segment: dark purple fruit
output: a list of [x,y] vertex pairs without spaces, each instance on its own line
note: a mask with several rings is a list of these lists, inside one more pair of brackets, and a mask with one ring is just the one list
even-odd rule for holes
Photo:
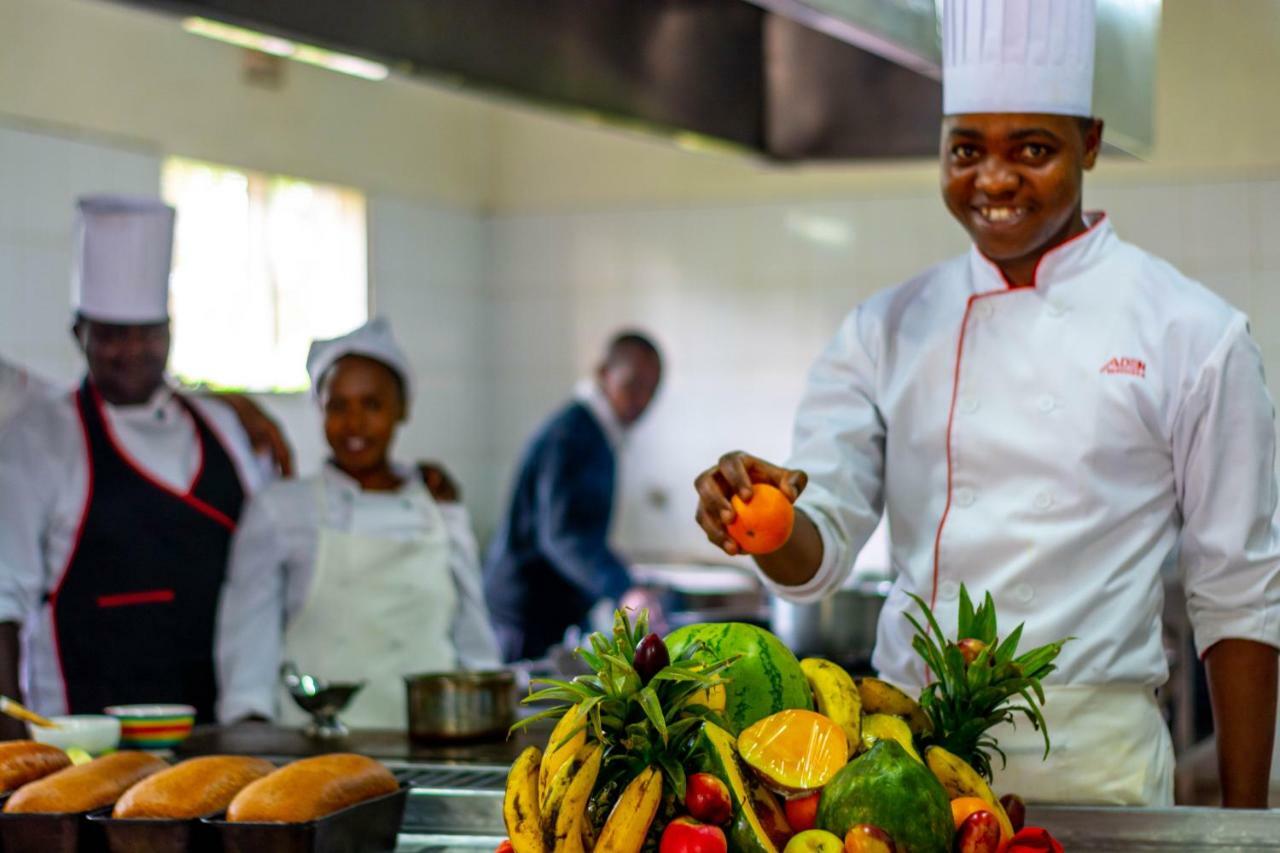
[[1016,794],[1006,794],[1000,798],[1000,803],[1009,819],[1015,833],[1020,831],[1025,827],[1026,807],[1021,797]]
[[642,640],[637,647],[634,658],[633,665],[643,684],[647,684],[655,675],[670,664],[670,656],[664,641],[655,633],[651,633]]

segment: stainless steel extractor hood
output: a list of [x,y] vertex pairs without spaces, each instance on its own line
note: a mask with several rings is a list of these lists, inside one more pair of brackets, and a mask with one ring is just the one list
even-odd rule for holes
[[[119,0],[180,15],[196,15],[377,60],[403,73],[457,82],[463,85],[670,134],[696,134],[782,161],[931,156],[936,152],[940,102],[938,0],[493,0]],[[1101,0],[1097,103],[1115,141],[1140,154],[1150,143],[1155,42],[1160,0]]]

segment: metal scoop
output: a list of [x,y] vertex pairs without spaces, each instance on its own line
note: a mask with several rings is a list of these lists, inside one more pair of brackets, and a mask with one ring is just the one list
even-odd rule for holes
[[337,716],[350,704],[356,694],[365,686],[365,682],[339,682],[327,683],[307,674],[300,673],[293,661],[286,661],[281,665],[280,678],[294,702],[312,718],[304,730],[308,736],[323,740],[330,740],[346,736],[350,732]]

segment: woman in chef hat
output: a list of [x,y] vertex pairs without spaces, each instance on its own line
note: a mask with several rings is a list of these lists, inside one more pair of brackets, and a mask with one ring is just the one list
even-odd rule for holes
[[278,702],[278,671],[282,661],[293,661],[301,671],[332,681],[367,681],[343,718],[355,727],[405,728],[404,674],[496,666],[499,654],[484,604],[476,548],[467,511],[437,473],[429,487],[419,470],[399,465],[390,457],[397,430],[408,414],[414,391],[411,368],[385,320],[378,318],[342,337],[313,342],[307,363],[331,455],[318,475],[274,485],[251,504],[235,538],[218,624],[219,719],[225,722],[254,717],[302,719],[288,701]]

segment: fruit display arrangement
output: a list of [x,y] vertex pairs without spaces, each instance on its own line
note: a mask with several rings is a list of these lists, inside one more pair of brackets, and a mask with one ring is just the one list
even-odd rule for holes
[[989,730],[1022,716],[1043,733],[1046,756],[1051,745],[1040,707],[1045,702],[1040,680],[1052,672],[1062,641],[1018,654],[1022,625],[1001,640],[991,596],[976,608],[962,587],[957,638],[948,640],[924,601],[917,599],[923,622],[908,614],[916,631],[913,644],[933,679],[916,700],[884,680],[854,677],[823,658],[798,660],[774,635],[758,627],[736,623],[691,625],[662,638],[648,632],[647,614],[616,613],[611,637],[596,633],[579,653],[592,672],[567,681],[541,680],[525,701],[557,704],[517,724],[556,720],[545,749],[526,748],[509,771],[503,809],[508,838],[499,853],[805,853],[1018,853],[1063,850],[1044,830],[1023,826],[1025,807],[1015,794],[998,799],[990,786],[992,756],[1004,757]]

